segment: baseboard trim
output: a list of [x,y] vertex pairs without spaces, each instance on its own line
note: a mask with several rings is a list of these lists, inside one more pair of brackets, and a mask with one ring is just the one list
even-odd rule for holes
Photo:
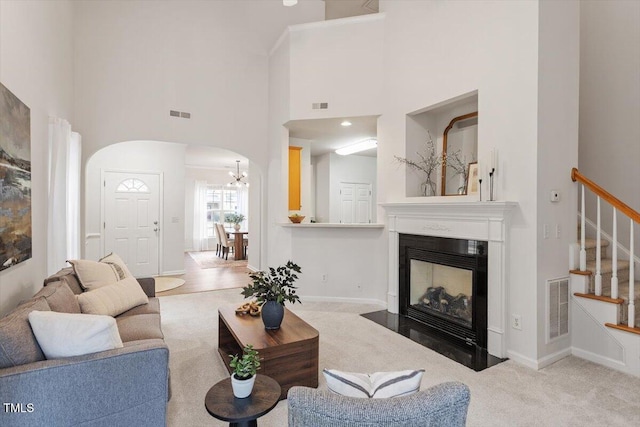
[[174,271],[166,271],[161,273],[160,276],[167,276],[182,275],[186,273],[186,271],[184,270],[176,270]]
[[251,265],[247,264],[247,269],[252,270],[250,271],[255,272],[259,271],[259,269]]
[[538,362],[535,360],[527,357],[519,353],[513,351],[507,350],[507,357],[525,366],[538,371]]
[[540,369],[544,368],[568,356],[572,355],[572,349],[569,347],[556,352],[544,357],[538,360],[537,365],[539,370]]
[[626,363],[622,360],[618,360],[607,357],[602,356],[585,350],[574,347],[572,347],[571,350],[572,355],[598,364],[603,365],[612,369],[625,372],[629,372],[629,368]]
[[321,296],[309,296],[299,295],[302,302],[306,301],[315,302],[331,302],[342,303],[365,304],[370,304],[379,305],[383,309],[387,309],[387,303],[381,300],[374,299],[358,298],[335,297]]

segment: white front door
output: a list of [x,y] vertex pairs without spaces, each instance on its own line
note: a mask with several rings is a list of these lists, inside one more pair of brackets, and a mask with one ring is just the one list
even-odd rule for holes
[[104,254],[115,253],[121,257],[133,275],[137,277],[146,277],[159,274],[160,198],[160,174],[150,173],[104,172],[104,195],[103,199],[104,217]]
[[371,223],[372,197],[371,183],[343,183],[340,183],[340,202],[341,210],[340,223]]

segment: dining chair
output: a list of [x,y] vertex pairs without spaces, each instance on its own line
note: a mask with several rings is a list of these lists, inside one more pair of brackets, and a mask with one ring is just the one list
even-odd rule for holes
[[217,223],[214,223],[215,227],[215,232],[217,240],[216,249],[216,255],[220,256],[219,255],[222,247],[221,233],[220,232],[219,225],[221,224]]
[[228,260],[229,249],[233,246],[234,240],[227,237],[227,233],[222,224],[218,224],[218,233],[221,239],[221,257],[225,258],[225,260]]

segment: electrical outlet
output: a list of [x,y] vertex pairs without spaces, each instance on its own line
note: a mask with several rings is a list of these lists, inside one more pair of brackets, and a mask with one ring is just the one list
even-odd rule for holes
[[321,278],[323,283],[326,283],[328,279],[328,274],[324,273],[326,274],[322,274],[322,278]]
[[512,314],[512,328],[519,330],[522,330],[522,315]]

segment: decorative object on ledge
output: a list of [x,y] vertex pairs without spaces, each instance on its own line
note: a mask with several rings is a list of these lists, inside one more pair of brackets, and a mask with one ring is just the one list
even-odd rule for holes
[[396,161],[424,174],[425,178],[421,185],[421,191],[424,196],[436,196],[436,186],[432,175],[442,164],[443,159],[442,155],[438,154],[435,147],[435,144],[428,130],[427,129],[428,139],[425,143],[425,150],[423,153],[419,152],[416,153],[420,159],[419,161],[414,161],[403,157],[395,156]]
[[[443,132],[441,190],[441,195],[462,195],[467,194],[468,172],[469,166],[477,161],[477,134],[478,110],[470,113],[458,116],[453,118]],[[460,177],[457,185],[455,182],[455,177]]]
[[295,214],[288,217],[292,223],[298,224],[302,222],[305,218],[306,217],[298,214]]
[[491,164],[489,173],[490,185],[490,201],[494,201],[494,194],[493,189],[494,189],[493,185],[494,177],[496,171],[497,161],[497,150],[492,148],[491,153]]
[[469,164],[467,173],[466,192],[467,195],[471,195],[478,194],[480,190],[481,180],[481,176],[479,173],[478,162],[474,162]]

